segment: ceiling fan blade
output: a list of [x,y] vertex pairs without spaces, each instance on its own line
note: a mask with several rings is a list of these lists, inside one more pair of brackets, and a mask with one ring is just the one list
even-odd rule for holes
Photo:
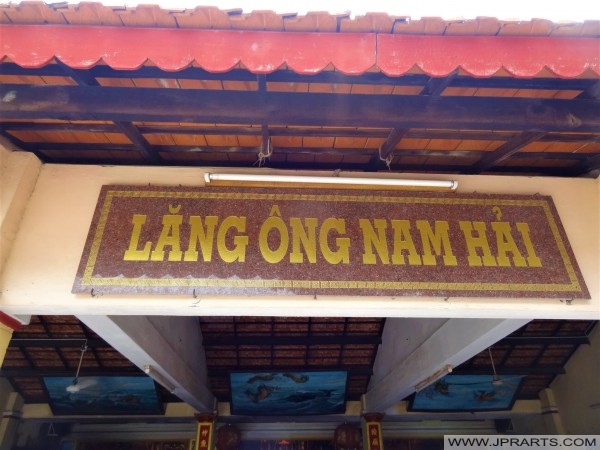
[[77,378],[72,381],[74,382],[65,388],[70,393],[76,393],[82,390],[90,387],[98,383],[94,378],[87,378],[81,379]]

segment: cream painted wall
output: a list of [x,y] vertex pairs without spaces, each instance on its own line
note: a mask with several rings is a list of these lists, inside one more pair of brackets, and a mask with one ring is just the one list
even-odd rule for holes
[[0,142],[0,273],[1,273],[19,229],[20,221],[27,206],[29,198],[34,189],[41,166],[40,162],[31,152],[23,152],[11,151]]
[[591,335],[591,345],[581,345],[565,366],[566,373],[560,376],[552,383],[551,388],[554,393],[562,420],[567,434],[591,434],[600,435],[600,326],[596,326]]
[[341,316],[421,317],[551,318],[570,319],[600,318],[600,197],[598,180],[493,176],[437,176],[429,178],[458,179],[460,192],[519,194],[543,194],[552,196],[591,294],[592,300],[576,300],[571,304],[558,300],[528,299],[449,298],[330,297],[324,296],[316,298],[304,296],[255,298],[241,297],[204,297],[195,299],[190,296],[103,295],[94,297],[86,294],[74,295],[70,292],[101,186],[105,184],[172,185],[202,186],[204,169],[197,168],[72,166],[47,164],[42,167],[35,189],[28,203],[12,253],[3,274],[0,308],[11,314],[121,314],[144,315],[304,315]]

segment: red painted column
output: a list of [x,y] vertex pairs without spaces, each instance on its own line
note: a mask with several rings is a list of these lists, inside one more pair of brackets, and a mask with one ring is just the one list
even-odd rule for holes
[[197,416],[198,424],[196,439],[196,445],[193,450],[214,450],[214,430],[215,416],[212,414],[201,414]]
[[[12,392],[12,388],[6,379],[0,383],[0,398],[5,396],[6,400],[3,405],[0,401],[0,431],[0,449],[13,448],[17,434],[18,427],[22,413],[23,401],[22,397],[16,392]],[[0,366],[1,368],[10,340],[11,340],[13,331],[21,327],[21,322],[11,316],[0,311]]]
[[21,327],[22,324],[16,319],[13,317],[0,311],[0,366],[1,368],[10,340],[11,340],[13,331]]
[[364,446],[365,450],[383,450],[383,438],[381,428],[381,421],[384,417],[384,413],[366,413],[362,415],[363,421],[363,441],[366,442]]

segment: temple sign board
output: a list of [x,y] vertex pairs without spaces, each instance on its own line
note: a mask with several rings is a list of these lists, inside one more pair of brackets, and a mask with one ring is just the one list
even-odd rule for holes
[[312,295],[573,298],[589,298],[589,294],[551,197],[539,195],[532,196],[359,190],[275,189],[234,187],[204,188],[106,185],[102,187],[72,292],[175,294],[212,295]]

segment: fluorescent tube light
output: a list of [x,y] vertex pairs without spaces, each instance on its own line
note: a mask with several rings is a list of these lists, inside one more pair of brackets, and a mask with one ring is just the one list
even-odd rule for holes
[[453,365],[447,364],[437,371],[433,373],[424,379],[415,386],[415,391],[420,392],[428,386],[432,384],[442,378],[453,370]]
[[171,393],[174,393],[177,387],[175,384],[170,381],[163,375],[150,365],[144,365],[144,372],[164,387]]
[[358,186],[367,187],[382,187],[416,189],[433,190],[445,190],[452,191],[456,190],[458,186],[458,182],[454,180],[434,180],[412,179],[380,178],[343,177],[335,176],[313,176],[291,175],[265,174],[252,174],[242,173],[238,174],[226,173],[205,173],[204,178],[207,185],[217,182],[226,183],[260,183],[267,185],[281,183],[285,183],[293,185],[301,185],[305,184],[314,185],[324,184],[329,185],[349,186],[354,187]]

